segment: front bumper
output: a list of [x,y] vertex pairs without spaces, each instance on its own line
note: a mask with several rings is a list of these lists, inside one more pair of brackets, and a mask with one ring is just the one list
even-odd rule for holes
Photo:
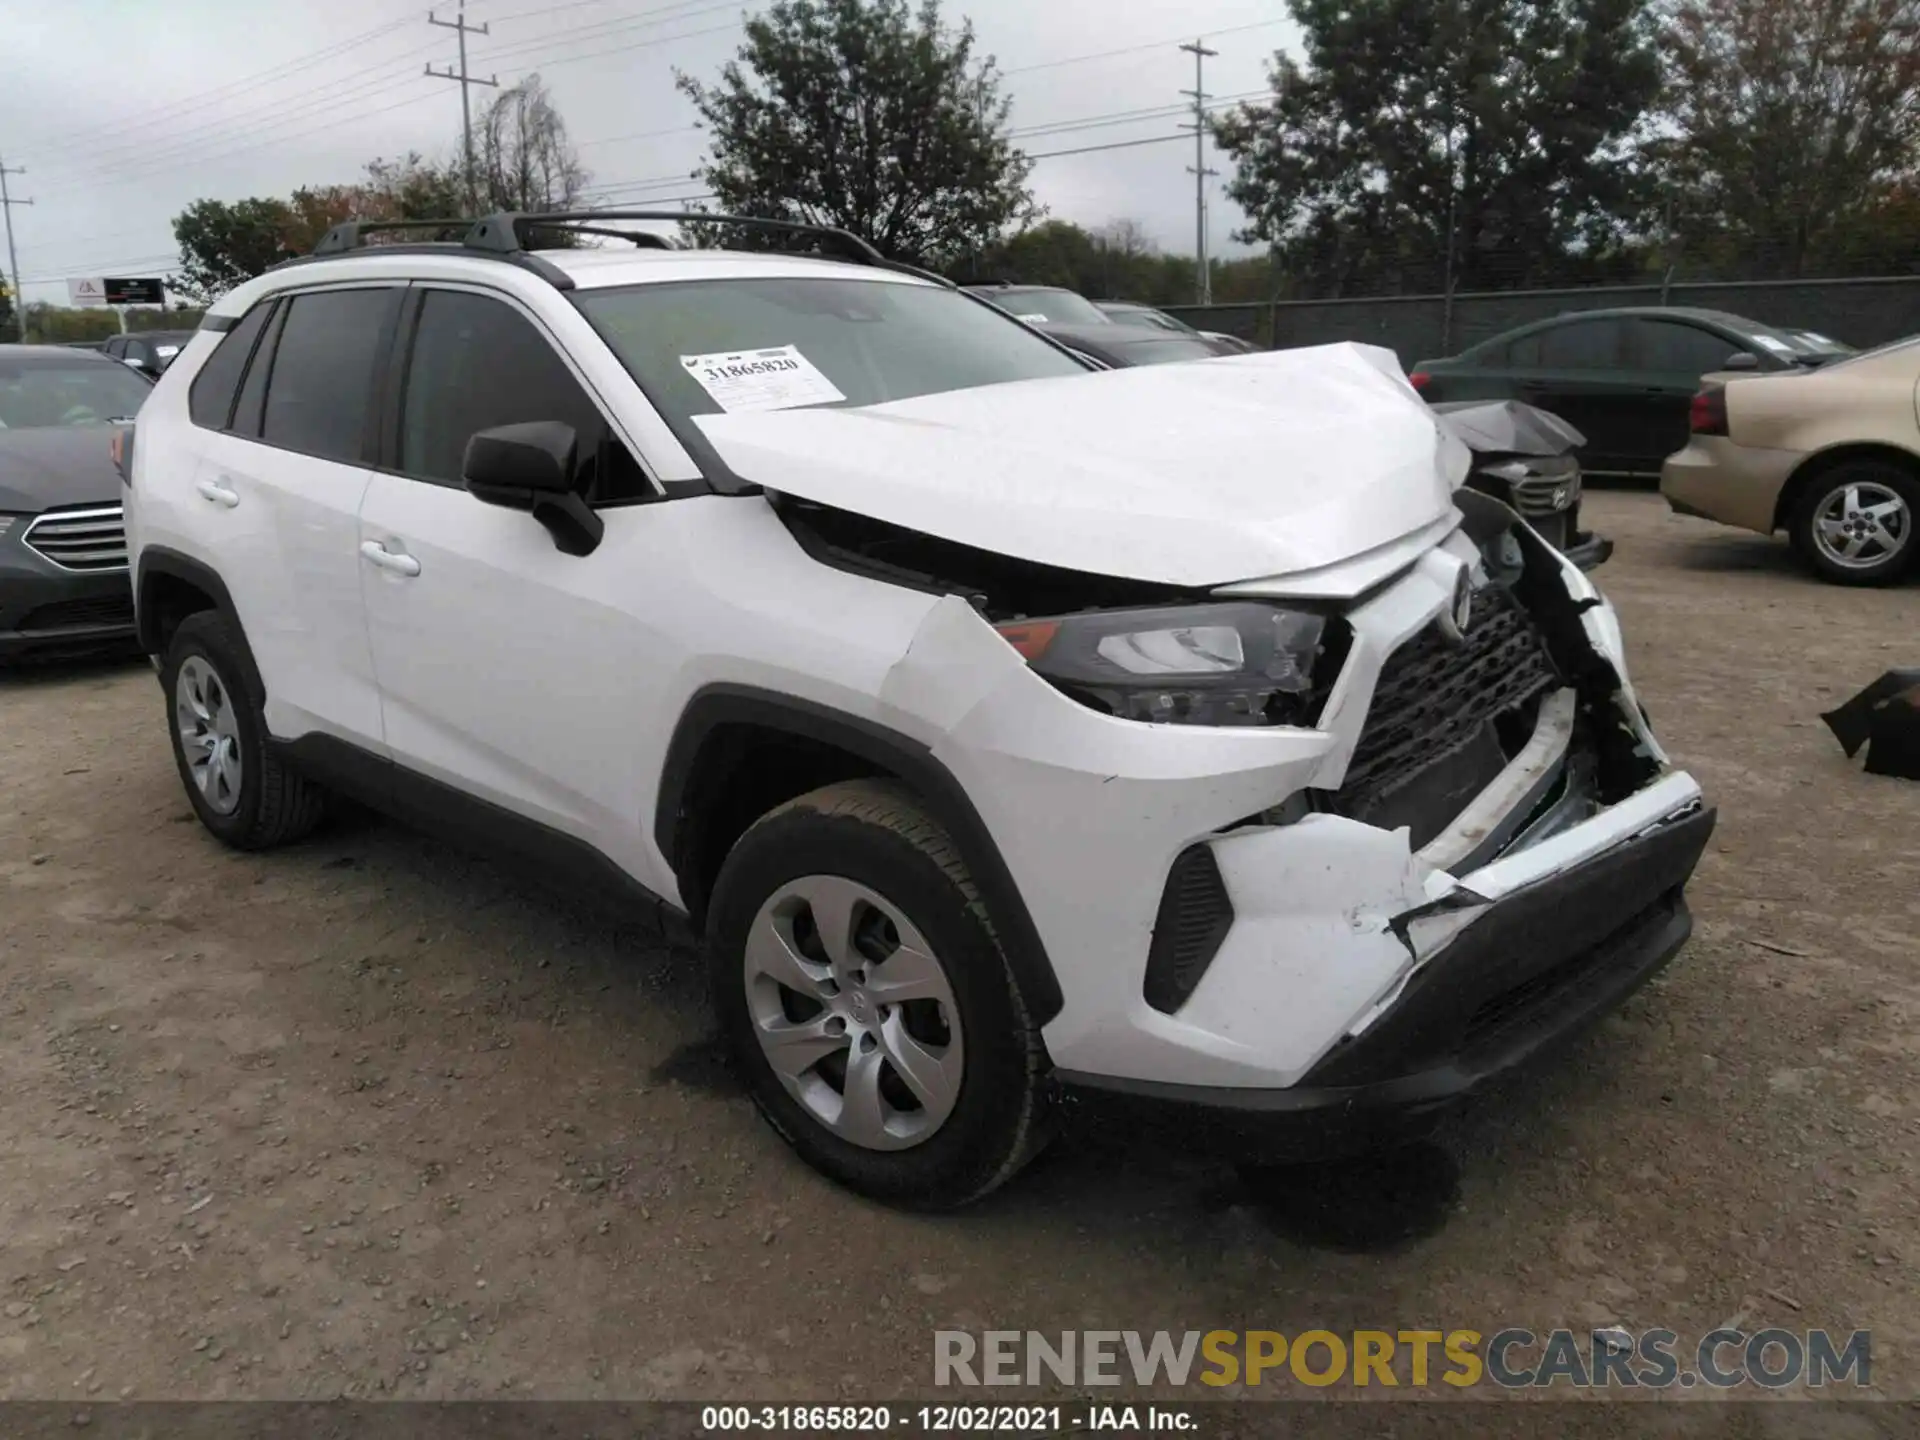
[[1614,543],[1611,539],[1590,533],[1576,535],[1573,542],[1564,548],[1563,552],[1569,561],[1582,571],[1589,572],[1607,561],[1614,552]]
[[1678,953],[1692,930],[1683,890],[1714,827],[1714,812],[1696,807],[1582,862],[1522,886],[1484,909],[1420,969],[1368,1028],[1323,1056],[1297,1085],[1282,1088],[1196,1087],[1061,1072],[1056,1078],[1075,1110],[1123,1116],[1129,1125],[1248,1159],[1295,1161],[1336,1157],[1415,1138],[1472,1091],[1589,1026],[1617,1006]]
[[0,659],[91,652],[131,644],[135,634],[130,574],[124,569],[101,572],[71,572],[48,564],[15,544],[9,553],[0,551]]

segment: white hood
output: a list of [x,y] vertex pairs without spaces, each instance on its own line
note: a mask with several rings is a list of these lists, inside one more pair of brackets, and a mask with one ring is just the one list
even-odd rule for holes
[[1404,380],[1392,353],[1377,347],[1342,344],[980,387],[862,408],[807,409],[701,417],[697,422],[723,460],[739,477],[778,491],[973,547],[1067,569],[1181,586],[1200,587],[1324,568],[1428,528],[1452,511],[1451,491],[1466,473],[1470,457]]

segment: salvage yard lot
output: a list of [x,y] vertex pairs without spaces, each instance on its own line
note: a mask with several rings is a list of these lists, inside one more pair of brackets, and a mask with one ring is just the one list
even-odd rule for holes
[[1920,785],[1859,774],[1816,718],[1890,665],[1920,663],[1920,586],[1853,592],[1817,583],[1778,544],[1669,516],[1657,496],[1592,494],[1586,516],[1620,548],[1598,577],[1622,611],[1638,684],[1666,747],[1702,780],[1722,819],[1692,888],[1697,936],[1672,970],[1553,1066],[1504,1085],[1427,1148],[1368,1172],[1303,1182],[1133,1149],[1122,1135],[1073,1128],[1037,1167],[978,1209],[937,1219],[896,1214],[834,1191],[765,1130],[712,1055],[698,966],[639,927],[382,822],[355,818],[267,857],[226,853],[194,822],[167,751],[162,696],[144,665],[87,666],[0,679],[0,1155],[0,1398],[415,1396],[871,1400],[931,1393],[934,1328],[1070,1329],[1668,1327],[1690,1337],[1721,1323],[1872,1330],[1876,1391],[1920,1396]]

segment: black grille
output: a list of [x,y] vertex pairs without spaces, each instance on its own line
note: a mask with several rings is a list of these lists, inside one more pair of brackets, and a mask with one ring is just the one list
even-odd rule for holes
[[1147,1003],[1163,1013],[1174,1014],[1193,993],[1234,922],[1234,913],[1211,847],[1201,842],[1183,851],[1172,865],[1155,920],[1143,990]]
[[91,572],[124,569],[128,563],[122,506],[115,505],[49,512],[33,520],[22,537],[25,545],[62,569]]
[[1488,723],[1521,707],[1555,682],[1555,671],[1532,619],[1504,588],[1488,587],[1475,594],[1472,618],[1462,643],[1452,643],[1432,625],[1390,655],[1377,684],[1366,722],[1334,807],[1347,814],[1370,810],[1377,799],[1428,767],[1453,756],[1479,739]]
[[23,634],[52,633],[70,629],[117,625],[133,626],[134,620],[133,600],[130,593],[125,596],[111,596],[53,602],[41,605],[26,613],[15,628]]

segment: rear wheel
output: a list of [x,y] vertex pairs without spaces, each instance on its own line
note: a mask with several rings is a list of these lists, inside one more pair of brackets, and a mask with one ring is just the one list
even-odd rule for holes
[[1044,1052],[970,878],[946,834],[903,788],[881,781],[856,781],[820,788],[758,820],[730,853],[715,887],[708,928],[710,983],[725,1039],[757,1105],[776,1130],[815,1168],[862,1194],[915,1208],[949,1208],[977,1199],[1012,1176],[1042,1145],[1046,1131]]
[[230,624],[210,610],[184,618],[171,638],[161,668],[174,756],[187,796],[202,824],[223,842],[242,850],[266,849],[295,840],[312,830],[323,816],[325,792],[281,763],[268,749],[262,699],[249,685],[240,642]]
[[1912,470],[1891,461],[1864,459],[1844,462],[1818,476],[1802,498],[1789,527],[1796,548],[1824,578],[1846,585],[1872,586],[1893,583],[1909,570],[1920,548],[1915,537],[1916,518],[1920,518],[1920,481]]

